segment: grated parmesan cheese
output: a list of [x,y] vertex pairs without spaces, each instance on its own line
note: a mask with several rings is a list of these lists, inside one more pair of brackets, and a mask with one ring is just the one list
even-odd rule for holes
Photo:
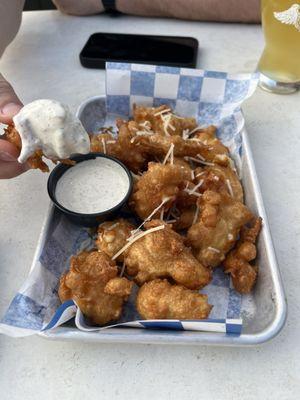
[[211,251],[216,253],[220,253],[220,250],[217,249],[213,247],[208,246],[210,247],[207,247],[207,249]]
[[146,235],[153,232],[161,230],[165,228],[165,225],[159,225],[161,226],[154,227],[147,230],[131,238],[131,241],[125,244],[112,258],[112,260],[115,260],[117,258],[125,251],[135,242]]
[[140,177],[141,176],[137,175],[131,171],[130,172],[134,179],[138,180]]
[[171,110],[172,109],[168,108],[166,109],[165,109],[161,111],[154,113],[154,116],[157,116],[162,115],[162,114],[171,112]]
[[117,222],[115,223],[109,227],[105,229],[108,231],[112,230],[113,229],[120,224],[118,223],[120,222]]
[[202,155],[198,154],[197,155],[196,157],[203,161],[205,161],[205,159]]
[[171,143],[170,147],[164,159],[162,164],[165,165],[167,161],[171,154],[173,154],[174,146],[174,145],[175,144]]
[[103,149],[103,153],[106,154],[106,143],[104,138],[102,138],[101,141],[102,141]]
[[185,141],[186,140],[189,138],[189,129],[184,129],[182,132],[182,137]]
[[198,142],[202,144],[203,144],[203,141],[199,139],[195,138],[188,138],[188,140]]
[[213,163],[201,160],[197,158],[191,157],[184,157],[184,158],[195,162],[201,164],[205,165],[212,166],[215,164]]
[[141,126],[147,128],[145,129],[149,128],[148,125],[148,124],[151,125],[150,122],[151,121],[146,120],[143,122],[138,124]]
[[197,206],[194,216],[192,224],[195,224],[197,221],[199,214],[200,208],[198,204],[197,205]]
[[190,195],[193,195],[197,197],[201,197],[202,195],[200,193],[194,192],[193,191],[188,189],[184,189],[184,191]]
[[198,126],[195,128],[191,131],[190,130],[190,135],[196,132],[197,131],[202,129],[202,127],[200,126]]
[[149,136],[154,134],[155,133],[151,130],[139,130],[136,132],[136,136]]
[[[159,205],[159,206],[154,209],[150,214],[136,229],[131,232],[131,237],[135,235],[140,229],[141,228],[142,228],[145,223],[151,219],[153,215],[155,215],[158,210],[168,201],[170,200],[170,197],[167,197],[162,200],[162,201]],[[131,239],[129,238],[126,240],[128,241]]]
[[170,123],[171,115],[171,114],[167,115],[161,115],[161,118],[163,122],[163,128],[166,135],[166,136],[170,136],[170,135],[167,129]]
[[229,179],[226,179],[226,183],[229,193],[231,197],[234,197],[234,195],[232,187]]
[[192,194],[196,192],[198,188],[200,188],[202,185],[204,181],[204,179],[201,179],[197,185],[191,190],[190,189],[190,193],[188,194]]
[[120,276],[121,278],[124,274],[126,265],[125,266],[125,261],[123,261],[123,263],[120,273],[119,277]]

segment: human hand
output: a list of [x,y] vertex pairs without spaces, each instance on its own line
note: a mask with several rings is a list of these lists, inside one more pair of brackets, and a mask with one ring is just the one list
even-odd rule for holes
[[[0,179],[5,179],[12,178],[28,170],[28,164],[21,164],[17,162],[19,151],[14,145],[9,142],[5,140],[0,139]],[[10,84],[6,81],[4,77],[0,73],[0,123],[7,124],[11,124],[13,116],[17,114],[22,107],[22,104]]]

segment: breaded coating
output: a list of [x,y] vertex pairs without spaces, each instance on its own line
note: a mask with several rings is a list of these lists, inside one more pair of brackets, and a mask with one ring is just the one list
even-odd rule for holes
[[139,106],[134,105],[133,110],[133,116],[134,120],[142,126],[148,125],[151,130],[155,133],[165,136],[172,135],[179,135],[181,136],[184,130],[190,131],[196,128],[197,124],[195,118],[187,118],[179,117],[172,113],[172,109],[165,105],[160,106],[156,108]]
[[201,182],[201,185],[197,191],[203,193],[207,190],[215,191],[215,192],[228,194],[232,196],[237,201],[243,202],[243,191],[242,186],[238,177],[235,171],[229,166],[223,166],[215,164],[211,166],[206,166],[203,168],[197,168],[194,173],[196,177],[194,183],[197,184]]
[[224,271],[231,274],[233,285],[238,292],[243,294],[250,293],[253,288],[256,281],[258,270],[257,266],[250,264],[256,257],[257,253],[255,243],[258,235],[261,229],[262,222],[262,218],[257,218],[252,221],[251,227],[243,227],[241,231],[241,236],[235,248],[227,256],[224,262]]
[[236,172],[232,170],[230,166],[225,167],[217,164],[212,165],[212,166],[198,167],[193,171],[193,175],[190,181],[186,183],[185,187],[179,191],[176,200],[176,206],[180,213],[179,217],[173,226],[175,230],[186,229],[196,222],[197,218],[196,211],[197,213],[196,205],[199,198],[206,190],[211,190],[220,193],[232,195],[234,199],[243,202],[243,192],[242,187]]
[[[131,231],[136,228],[126,220],[122,218],[112,221],[108,221],[101,224],[98,228],[98,235],[95,243],[98,249],[106,254],[111,258],[126,244],[126,240],[130,237]],[[122,253],[117,259],[117,261],[122,262],[125,256]]]
[[209,147],[210,152],[211,156],[213,153],[214,162],[223,165],[228,165],[228,160],[226,156],[229,154],[228,148],[216,137],[217,128],[212,125],[198,130],[194,133],[193,138],[200,140],[204,144]]
[[105,153],[109,155],[117,157],[119,146],[117,142],[117,139],[115,139],[110,131],[104,128],[103,128],[100,133],[95,134],[91,134],[89,135],[90,139],[91,147],[90,146],[91,152],[98,152]]
[[131,293],[133,283],[124,277],[117,277],[110,280],[109,280],[104,289],[104,292],[107,294],[122,297],[126,296],[129,297]]
[[223,194],[207,190],[199,200],[200,212],[198,222],[191,226],[187,235],[187,243],[193,247],[195,256],[204,266],[211,267],[217,267],[224,259],[226,254],[232,248],[238,237],[239,232],[242,226],[249,222],[254,216],[247,207],[240,202],[235,200],[227,194]]
[[101,152],[116,157],[121,161],[132,171],[136,173],[145,169],[148,159],[147,152],[136,144],[134,140],[138,131],[138,125],[133,121],[126,122],[122,120],[118,120],[117,125],[119,129],[118,136],[116,139],[108,132],[98,134],[90,135],[91,143],[91,152]]
[[153,220],[145,224],[145,228],[148,229],[161,225],[165,225],[164,229],[147,234],[133,243],[125,252],[125,262],[128,274],[132,276],[139,286],[146,282],[154,279],[167,277],[184,286],[191,289],[198,289],[208,284],[211,278],[210,271],[201,265],[192,254],[191,250],[184,245],[184,238],[174,231],[170,226],[159,220]]
[[[43,154],[41,150],[37,150],[34,154],[27,159],[26,163],[33,169],[39,169],[43,172],[49,172],[49,168],[46,163],[42,160]],[[15,128],[14,125],[8,125],[4,130],[4,139],[8,141],[17,147],[18,150],[21,150],[22,146],[21,138],[18,132]]]
[[181,211],[185,210],[185,209],[197,204],[197,202],[201,196],[201,193],[203,193],[202,187],[203,185],[203,180],[199,182],[198,183],[196,179],[195,178],[193,182],[189,181],[186,181],[184,187],[182,184],[180,188],[181,189],[177,197],[176,202],[176,207]]
[[254,218],[250,223],[249,226],[244,226],[241,231],[240,236],[240,240],[243,242],[250,242],[254,244],[255,244],[256,241],[261,229],[262,225],[262,218],[260,217],[256,217],[258,218]]
[[121,315],[123,303],[127,300],[130,294],[133,283],[126,279],[117,277],[118,270],[116,264],[104,253],[97,251],[84,251],[75,256],[71,257],[70,271],[61,276],[58,294],[61,301],[62,302],[72,299],[76,302],[84,315],[89,318],[91,322],[101,325],[117,320]]
[[[147,218],[161,203],[165,199],[169,199],[164,205],[164,211],[169,210],[181,188],[189,174],[186,170],[179,165],[163,164],[150,162],[148,165],[148,170],[135,182],[132,196],[131,197],[129,203],[131,207],[141,219]],[[160,209],[157,214],[152,217],[154,218],[160,214]]]
[[196,206],[190,206],[192,207],[185,208],[181,211],[179,216],[176,221],[177,222],[172,223],[173,228],[177,231],[188,229],[193,223],[197,212],[197,210]]
[[177,319],[181,320],[192,319],[190,320],[204,319],[208,317],[212,307],[207,301],[207,296],[191,290],[179,285],[171,285],[166,279],[162,280],[158,279],[144,284],[139,290],[136,300],[136,308],[140,315],[144,319]]
[[185,160],[183,159],[185,158],[174,157],[173,163],[175,164],[173,165],[177,165],[179,166],[185,171],[186,177],[190,179],[191,180],[193,179],[192,170],[189,163]]

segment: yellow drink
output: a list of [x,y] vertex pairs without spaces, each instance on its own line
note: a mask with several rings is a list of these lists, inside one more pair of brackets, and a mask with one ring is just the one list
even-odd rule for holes
[[277,82],[285,84],[300,82],[300,0],[261,0],[262,18],[262,22],[266,45],[258,66],[259,71],[267,77]]

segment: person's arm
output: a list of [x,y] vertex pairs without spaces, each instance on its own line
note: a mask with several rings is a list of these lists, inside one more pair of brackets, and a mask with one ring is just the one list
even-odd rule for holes
[[[116,0],[117,10],[123,13],[128,14],[144,16],[169,17],[192,20],[205,21],[245,22],[260,22],[260,0],[166,0]],[[103,11],[102,0],[87,0],[80,2],[73,0],[53,0],[60,11],[71,14],[80,15],[96,14]]]
[[52,0],[55,5],[57,9],[64,13],[74,15],[88,15],[97,14],[104,11],[104,8],[101,0],[85,0],[81,1],[73,0]]
[[[21,22],[22,12],[24,4],[24,0],[1,0],[0,5],[0,57],[9,43],[13,40],[17,33]],[[21,108],[22,104],[9,83],[5,79],[0,73],[0,123],[8,124],[12,122],[12,118]]]
[[1,57],[5,49],[8,45],[15,37],[19,29],[21,22],[23,8],[25,0],[1,0],[0,3],[0,57]]

